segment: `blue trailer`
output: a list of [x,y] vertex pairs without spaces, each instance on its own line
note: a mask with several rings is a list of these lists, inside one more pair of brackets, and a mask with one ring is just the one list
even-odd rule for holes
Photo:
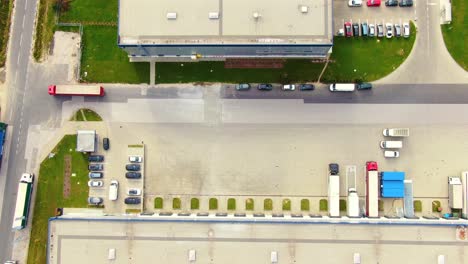
[[403,198],[404,196],[404,192],[405,188],[404,185],[405,173],[403,172],[382,172],[381,175],[381,196],[384,198]]
[[0,122],[0,168],[1,166],[1,161],[3,157],[4,147],[5,140],[6,136],[6,132],[7,124],[3,123]]
[[405,178],[405,173],[403,172],[381,172],[381,180],[384,181],[403,181]]

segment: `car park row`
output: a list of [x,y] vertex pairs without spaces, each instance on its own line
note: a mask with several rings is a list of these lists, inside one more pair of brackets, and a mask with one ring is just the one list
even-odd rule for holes
[[374,37],[383,38],[384,36],[387,38],[397,37],[401,37],[408,38],[410,35],[410,25],[406,22],[401,25],[398,23],[393,24],[391,23],[378,23],[376,24],[364,22],[360,23],[344,22],[344,30],[343,34],[347,37],[359,37],[357,36]]
[[[413,6],[413,0],[386,0],[385,2],[385,6],[392,7],[398,6],[403,7],[409,7]],[[380,6],[382,1],[380,0],[367,0],[365,4],[369,7],[378,7]],[[348,2],[348,6],[353,7],[358,7],[362,6],[362,0],[349,0]]]
[[[355,84],[351,83],[343,84],[338,84],[334,83],[329,85],[329,90],[333,92],[336,91],[343,91],[350,92],[356,90],[354,89],[361,90],[368,90],[372,89],[372,83],[359,83]],[[315,89],[314,85],[310,84],[297,84],[299,85],[291,84],[282,85],[281,89],[285,91],[295,91],[297,86],[302,91],[309,90],[313,90]],[[269,91],[273,90],[273,85],[264,83],[257,85],[257,89],[261,91]],[[250,90],[251,85],[247,83],[236,84],[236,90],[241,91],[245,91]],[[268,89],[263,88],[268,86]]]

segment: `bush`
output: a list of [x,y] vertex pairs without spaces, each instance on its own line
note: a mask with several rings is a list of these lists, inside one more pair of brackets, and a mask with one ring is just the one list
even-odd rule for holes
[[236,208],[236,200],[233,198],[229,198],[228,200],[227,209],[230,210],[235,210]]
[[289,199],[284,199],[282,203],[282,210],[286,211],[290,211],[291,209],[291,200]]
[[319,202],[319,210],[322,211],[327,211],[328,209],[328,203],[327,199],[321,199]]
[[194,210],[198,210],[199,208],[199,199],[197,198],[192,198],[191,201],[191,209]]
[[217,210],[218,208],[218,200],[215,198],[210,198],[209,201],[209,210]]
[[162,209],[163,207],[163,198],[159,197],[156,197],[154,201],[154,208],[157,209]]
[[301,202],[301,211],[310,211],[310,203],[308,199],[302,199]]
[[255,210],[254,209],[254,200],[252,198],[248,198],[247,200],[246,198],[245,205],[246,210],[251,211]]
[[173,209],[181,209],[181,202],[180,198],[174,198],[173,201]]
[[267,198],[267,199],[264,200],[264,210],[267,211],[271,211],[273,208],[273,204],[272,199]]
[[342,199],[339,200],[339,205],[340,211],[346,211],[347,207],[346,204],[346,200]]
[[419,200],[415,200],[414,203],[414,208],[415,212],[422,212],[422,202]]

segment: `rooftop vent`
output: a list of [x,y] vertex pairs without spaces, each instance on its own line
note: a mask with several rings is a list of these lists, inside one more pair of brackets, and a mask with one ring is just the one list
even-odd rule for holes
[[257,20],[258,19],[261,17],[260,13],[256,12],[253,13],[253,18]]
[[217,12],[209,12],[209,19],[219,19],[219,13]]
[[171,12],[167,13],[167,16],[166,16],[168,20],[173,20],[177,19],[177,13],[175,12]]
[[301,6],[300,9],[301,13],[308,13],[308,6]]

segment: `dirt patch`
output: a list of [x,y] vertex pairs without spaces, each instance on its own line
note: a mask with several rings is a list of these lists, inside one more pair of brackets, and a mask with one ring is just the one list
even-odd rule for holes
[[68,154],[64,156],[64,171],[63,190],[63,196],[65,199],[69,198],[71,190],[71,172],[72,156],[69,154]]
[[56,31],[54,34],[53,46],[50,55],[49,55],[45,64],[48,64],[52,66],[59,64],[68,65],[68,72],[67,81],[72,81],[77,80],[78,76],[77,76],[81,51],[80,47],[81,45],[81,39],[80,34],[72,32],[68,32]]

